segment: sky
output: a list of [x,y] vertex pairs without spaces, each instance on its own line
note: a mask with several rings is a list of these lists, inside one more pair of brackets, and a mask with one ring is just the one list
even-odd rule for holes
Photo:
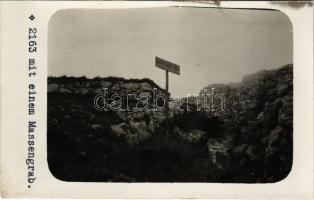
[[292,62],[292,26],[287,16],[279,11],[234,9],[198,8],[169,7],[171,8],[164,8],[114,9],[70,9],[60,11],[54,14],[49,23],[48,40],[48,76],[67,76],[106,77],[111,76],[129,78],[150,78],[161,87],[165,87],[165,71],[155,67],[155,56],[160,57],[180,65],[181,75],[169,74],[169,90],[172,95],[181,96],[188,94],[198,94],[201,89],[213,83],[220,83],[239,82],[244,75],[251,74],[263,69],[273,69]]

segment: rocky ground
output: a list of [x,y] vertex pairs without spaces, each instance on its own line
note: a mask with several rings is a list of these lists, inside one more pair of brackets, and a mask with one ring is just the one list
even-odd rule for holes
[[[244,77],[241,83],[211,85],[201,90],[200,95],[207,89],[215,88],[217,94],[223,94],[225,99],[225,110],[218,109],[209,111],[203,110],[198,111],[193,109],[180,111],[170,111],[170,117],[168,123],[168,132],[164,112],[160,111],[139,111],[134,109],[136,102],[130,102],[130,111],[98,111],[93,105],[94,97],[105,88],[109,88],[110,94],[119,94],[123,96],[127,92],[152,97],[154,88],[158,88],[160,95],[166,92],[149,79],[133,79],[129,80],[114,77],[89,79],[82,77],[78,78],[68,77],[48,77],[48,161],[51,172],[59,179],[67,181],[145,182],[225,182],[266,183],[280,181],[289,173],[292,165],[293,100],[293,76],[292,65],[287,65],[275,70],[263,71]],[[195,103],[191,103],[191,107],[195,107]],[[216,100],[215,105],[221,103]]]

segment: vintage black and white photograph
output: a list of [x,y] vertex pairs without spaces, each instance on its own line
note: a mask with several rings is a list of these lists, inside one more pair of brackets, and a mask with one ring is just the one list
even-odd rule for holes
[[78,182],[177,183],[273,183],[283,180],[289,175],[293,161],[293,36],[292,25],[287,15],[277,10],[265,9],[236,9],[189,7],[166,7],[162,8],[98,9],[67,9],[56,12],[50,20],[48,34],[47,121],[47,159],[50,171],[54,177],[63,181]]

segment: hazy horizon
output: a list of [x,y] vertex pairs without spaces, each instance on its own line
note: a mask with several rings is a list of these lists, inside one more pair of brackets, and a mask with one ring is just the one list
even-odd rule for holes
[[198,8],[143,8],[141,9],[125,9],[109,10],[75,9],[59,11],[53,16],[49,24],[48,47],[48,76],[85,76],[89,78],[114,76],[128,79],[133,78],[149,78],[163,88],[165,84],[165,71],[155,67],[155,56],[163,58],[181,66],[181,75],[170,74],[170,93],[181,96],[187,93],[198,94],[201,89],[213,83],[239,82],[243,76],[265,69],[271,69],[278,68],[286,64],[292,63],[292,27],[286,15],[278,11]]

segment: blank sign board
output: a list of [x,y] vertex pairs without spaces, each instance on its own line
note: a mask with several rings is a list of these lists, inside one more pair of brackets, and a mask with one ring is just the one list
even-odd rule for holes
[[156,57],[155,62],[156,67],[166,70],[175,74],[180,75],[180,66],[176,64],[170,62],[166,60],[162,59],[158,57]]

